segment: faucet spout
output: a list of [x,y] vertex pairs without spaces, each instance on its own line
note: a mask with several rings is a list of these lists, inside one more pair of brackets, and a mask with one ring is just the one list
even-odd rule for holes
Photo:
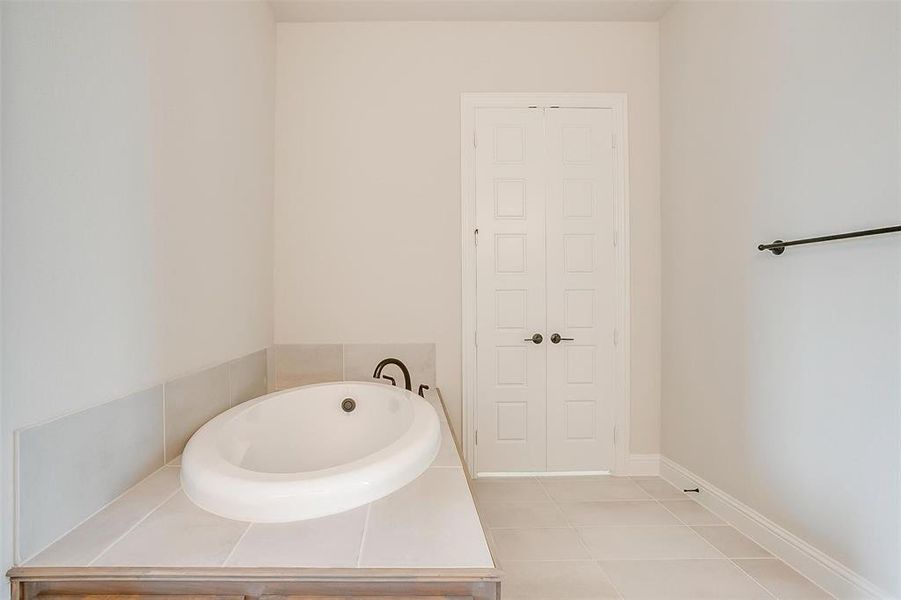
[[379,362],[374,371],[373,378],[377,379],[384,378],[389,379],[394,385],[395,383],[394,379],[388,376],[382,376],[382,372],[385,367],[392,364],[398,366],[403,373],[406,391],[412,391],[412,382],[408,368],[399,359],[393,358],[386,358]]

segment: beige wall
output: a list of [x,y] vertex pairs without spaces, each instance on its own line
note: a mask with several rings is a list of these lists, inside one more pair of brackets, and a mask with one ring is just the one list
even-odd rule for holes
[[457,428],[461,417],[461,324],[460,93],[465,92],[628,92],[630,109],[632,250],[632,452],[653,453],[658,451],[659,363],[659,159],[658,26],[654,23],[323,23],[278,25],[275,229],[275,341],[281,343],[390,342],[437,342],[437,376]]
[[899,223],[899,5],[895,3],[722,3],[678,2],[661,22],[663,227],[663,453],[891,593],[899,595],[899,342],[899,238],[891,236],[790,249],[780,258],[756,250],[757,243]]
[[271,343],[271,222],[275,25],[266,3],[170,3],[6,2],[2,21],[3,323],[3,564],[11,564],[13,430],[127,395],[183,374],[264,348]]

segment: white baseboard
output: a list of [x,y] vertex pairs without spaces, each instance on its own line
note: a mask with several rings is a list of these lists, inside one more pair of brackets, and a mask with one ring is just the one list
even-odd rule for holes
[[681,489],[699,487],[701,492],[695,496],[697,501],[773,554],[840,600],[879,599],[891,599],[892,596],[849,568],[778,525],[748,506],[667,457],[661,456],[660,461],[660,476]]
[[660,474],[660,454],[630,454],[629,460],[628,474],[632,476],[656,476]]

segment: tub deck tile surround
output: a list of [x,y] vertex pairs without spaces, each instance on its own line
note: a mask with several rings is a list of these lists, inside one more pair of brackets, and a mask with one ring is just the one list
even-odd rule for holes
[[165,455],[168,460],[180,454],[195,431],[202,425],[230,407],[229,390],[229,364],[224,364],[217,367],[194,373],[166,383],[165,390],[165,416],[166,420],[165,441]]
[[268,387],[268,381],[267,350],[265,349],[229,362],[228,378],[229,396],[229,408],[241,403],[266,394]]
[[119,499],[111,504],[27,563],[34,566],[78,566],[88,564],[124,535],[144,517],[176,493],[180,488],[178,468],[165,467],[157,471],[127,492]]
[[[435,387],[436,359],[436,344],[399,343],[395,344],[343,344],[343,361],[344,369],[343,376],[344,380],[366,381],[371,379],[375,366],[383,359],[389,357],[399,358],[407,367],[410,373],[414,392],[418,390],[420,383]],[[391,366],[385,369],[384,373],[396,378],[397,385],[403,385],[401,373],[397,367]]]
[[[354,510],[314,520],[280,524],[251,524],[221,518],[195,507],[180,490],[178,464],[167,465],[98,514],[15,571],[26,575],[30,567],[65,566],[99,569],[179,567],[190,568],[217,567],[227,571],[232,568],[360,568],[375,567],[391,569],[495,569],[452,434],[444,418],[442,424],[442,449],[430,468],[415,481],[388,496]],[[436,390],[427,393],[431,404],[442,405]]]
[[16,500],[18,511],[16,536],[19,558],[27,560],[163,466],[163,385],[145,391],[19,431],[16,435],[16,453],[17,467]]
[[463,469],[458,467],[432,467],[417,479],[389,496],[372,503],[366,534],[364,538],[359,563],[360,567],[390,567],[473,568],[494,566],[476,509],[473,503]]
[[[139,491],[128,491],[179,454],[188,438],[208,419],[233,405],[266,393],[267,385],[267,353],[264,349],[169,381],[139,392],[45,422],[24,427],[15,433],[18,482],[15,486],[15,501],[18,508],[15,530],[17,561],[27,561],[73,530],[88,531],[80,525],[95,514],[110,516],[111,523],[118,523],[123,516],[108,506],[124,494],[134,497]],[[70,544],[77,536],[69,536]],[[57,560],[45,555],[47,561]],[[80,559],[69,557],[77,564]]]
[[304,385],[343,380],[343,366],[342,346],[338,344],[293,344],[291,345],[277,345],[270,348],[269,387],[271,392]]
[[[65,596],[70,600],[127,596],[139,600],[152,597],[189,600],[225,598],[274,598],[363,597],[498,600],[501,574],[495,564],[471,494],[471,490],[437,390],[431,390],[427,398],[442,414],[443,446],[436,461],[420,478],[393,494],[362,507],[320,519],[282,524],[263,524],[232,521],[202,511],[189,502],[180,489],[178,457],[94,517],[25,564],[9,571],[13,600],[35,600]],[[456,464],[440,466],[449,460],[449,449],[456,449]]]
[[249,567],[290,567],[300,565],[323,568],[352,568],[358,566],[360,549],[370,509],[367,505],[349,511],[311,520],[280,524],[267,524],[259,523],[251,525],[226,562],[226,566]]

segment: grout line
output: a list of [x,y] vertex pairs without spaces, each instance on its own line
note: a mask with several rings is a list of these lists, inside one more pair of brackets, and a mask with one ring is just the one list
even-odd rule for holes
[[[774,555],[770,557],[759,557],[739,559],[737,560],[774,560],[783,563],[788,568],[796,573],[796,574],[821,591],[830,598],[834,600],[835,596],[830,593],[814,582]],[[743,568],[740,564],[736,563],[737,567],[754,580],[757,581],[754,576]],[[775,593],[767,591],[775,597]]]
[[[763,590],[766,594],[775,600],[778,600],[774,594],[755,578],[748,573],[737,564],[733,558],[729,557],[722,551],[701,535],[690,525],[687,522],[665,506],[660,499],[655,498],[660,506],[671,514],[711,547],[724,557],[731,564]],[[700,504],[690,498],[686,498],[694,502],[700,506]]]
[[121,541],[128,535],[136,529],[139,525],[145,521],[165,504],[177,495],[182,489],[180,484],[177,489],[169,495],[154,508],[148,512],[140,519],[101,551],[97,556],[88,563],[88,566],[91,566],[105,554],[114,546]]
[[[272,363],[271,372],[273,381],[269,382],[272,386],[272,391],[277,391],[280,389],[279,382],[279,347],[277,344],[273,343],[272,350]],[[269,372],[269,364],[268,366],[269,358],[267,354],[267,375]]]
[[[231,393],[231,364],[248,357],[268,350],[264,348],[224,362],[206,366],[188,373],[184,373],[135,392],[71,411],[34,423],[17,428],[13,432],[13,525],[12,529],[13,559],[15,565],[27,563],[82,525],[166,466],[179,467],[181,465],[168,465],[175,457],[167,457],[167,429],[166,390],[169,383],[187,377],[224,367],[226,368],[228,395],[226,399],[227,409],[231,407],[230,397]],[[20,505],[19,495],[20,489],[18,442],[21,432],[44,426],[86,412],[132,398],[137,395],[152,391],[159,387],[161,391],[162,435],[161,466],[98,508],[93,512],[25,559],[21,559],[19,544],[21,538],[19,509]]]
[[356,561],[356,566],[359,567],[362,559],[362,555],[365,542],[368,533],[368,529],[370,517],[372,509],[372,502],[368,504],[362,533]]
[[595,560],[587,546],[576,528],[563,509],[559,501],[553,497],[540,478],[536,478],[539,485],[551,500],[554,505],[560,513],[568,528],[572,530],[576,535],[578,540],[588,556],[590,560]]
[[225,397],[226,410],[234,406],[232,402],[232,380],[233,364],[239,360],[240,358],[232,360],[226,363],[226,399]]
[[180,372],[173,376],[163,380],[158,380],[154,383],[132,392],[106,400],[68,411],[64,413],[35,422],[18,427],[14,431],[23,431],[49,424],[59,420],[85,412],[147,392],[159,387],[165,387],[165,385],[180,379],[225,366],[230,362],[252,355],[262,350],[256,350],[251,353],[217,363],[210,364],[208,363],[196,369],[186,372]]
[[[96,516],[101,512],[143,484],[152,477],[167,467],[166,462],[164,464],[127,489],[83,519],[24,560],[17,560],[16,565],[24,564],[32,560],[58,542],[70,534]],[[13,550],[18,554],[18,546]],[[173,465],[173,467],[180,468],[180,465]]]
[[679,526],[687,528],[691,531],[704,542],[725,559],[730,560],[722,551],[717,548],[710,542],[696,531],[689,524],[676,514],[665,506],[660,499],[654,498],[658,505],[665,511],[673,516],[678,522]]
[[[745,559],[730,557],[693,529],[703,525],[693,526],[665,505],[664,501],[679,501],[699,503],[690,497],[680,498],[658,498],[651,495],[649,498],[638,500],[622,499],[600,500],[596,502],[630,502],[635,501],[654,502],[675,518],[677,523],[673,525],[608,525],[584,526],[584,529],[614,527],[618,528],[663,527],[685,527],[697,535],[720,556],[716,557],[696,558],[630,559],[608,559],[604,562],[645,562],[649,560],[660,562],[689,560],[696,561],[727,561],[753,582],[770,598],[777,598],[775,594],[739,565],[736,561]],[[551,501],[532,502],[482,502],[476,504],[541,505],[553,504],[561,514],[567,526],[534,527],[530,526],[508,527],[488,527],[490,531],[526,529],[546,529],[573,530],[583,548],[588,553],[589,559],[522,559],[501,561],[507,563],[581,563],[590,562],[598,566],[611,586],[617,594],[622,595],[601,565],[602,561],[593,557],[579,531],[562,509],[563,502],[557,500],[549,492],[543,479],[534,477],[523,477],[522,481],[536,481]],[[755,557],[746,560],[781,560],[775,556],[768,557]],[[732,527],[728,522],[709,526]]]
[[589,558],[593,563],[601,572],[611,587],[620,598],[624,598],[623,594],[616,586],[610,577],[601,565],[599,560],[594,557],[581,535],[579,531],[574,525],[563,509],[560,502],[552,495],[541,478],[536,478],[539,484],[552,501],[564,520],[569,526],[575,534],[580,544],[587,554]]
[[652,524],[630,525],[609,524],[601,525],[578,525],[544,526],[509,526],[489,527],[492,529],[501,530],[520,529],[524,530],[563,529],[571,527],[578,529],[617,529],[615,530],[630,529],[659,528],[662,529],[683,528],[686,526],[679,523],[674,524]]
[[228,554],[224,559],[221,565],[223,567],[227,566],[228,562],[234,555],[238,547],[245,537],[249,532],[254,524],[253,522],[250,522],[242,533],[237,540],[234,545],[231,549]]
[[[822,572],[817,574],[818,579],[829,578],[831,586],[836,587],[838,593],[844,593],[837,588],[846,588],[849,584],[855,591],[855,597],[862,593],[868,598],[887,598],[886,594],[855,572],[754,510],[683,467],[661,455],[661,466],[672,472],[659,476],[665,481],[673,483],[668,477],[678,480],[688,481],[710,493],[699,496],[708,500],[698,503],[740,533],[771,553],[772,558],[779,560],[786,566],[815,586],[821,589],[831,598],[835,598],[831,593],[794,565],[812,561],[827,571],[825,577]],[[756,529],[762,529],[764,533],[756,532],[759,537],[770,538],[766,544],[759,542],[743,530]],[[778,547],[781,543],[784,547],[779,552],[771,551],[770,547]],[[750,524],[737,525],[743,519],[750,519]],[[816,565],[811,568],[809,564],[805,566],[806,571],[816,570]],[[794,555],[789,563],[788,555]]]

